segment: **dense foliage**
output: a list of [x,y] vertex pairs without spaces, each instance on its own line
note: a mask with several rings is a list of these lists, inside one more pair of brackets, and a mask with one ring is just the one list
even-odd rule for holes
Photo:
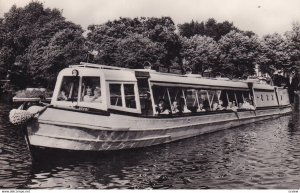
[[40,84],[51,87],[53,84],[58,71],[70,64],[79,62],[85,57],[84,38],[82,35],[83,31],[81,27],[71,22],[66,21],[60,10],[54,9],[44,8],[43,4],[38,2],[31,2],[23,8],[18,8],[14,5],[4,16],[1,20],[0,29],[0,44],[1,48],[0,53],[0,73],[2,80],[11,71],[10,78],[12,82],[20,87],[24,87],[28,85],[36,85]]
[[85,61],[115,66],[133,68],[142,68],[146,62],[150,62],[154,68],[164,67],[169,70],[173,68],[183,71],[189,66],[194,73],[202,74],[207,71],[229,77],[243,77],[254,74],[255,66],[259,66],[261,71],[272,76],[275,71],[283,69],[288,72],[300,69],[300,23],[294,23],[291,30],[282,35],[276,33],[264,35],[261,39],[251,31],[243,31],[237,28],[232,22],[224,21],[220,23],[212,18],[204,22],[193,21],[178,25],[178,32],[171,17],[151,18],[121,18],[101,24],[89,25],[86,38],[83,34],[83,30],[80,26],[66,20],[62,15],[62,10],[45,8],[43,4],[35,1],[23,7],[12,6],[10,10],[0,20],[0,79],[10,79],[13,85],[20,87],[33,86],[41,86],[49,88],[53,88],[57,73],[63,68],[73,64],[77,64],[81,61]]

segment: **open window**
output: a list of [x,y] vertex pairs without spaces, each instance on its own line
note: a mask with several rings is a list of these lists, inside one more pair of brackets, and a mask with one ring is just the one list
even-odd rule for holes
[[133,83],[108,83],[109,93],[109,100],[110,98],[109,104],[111,109],[114,109],[122,111],[132,112],[139,113],[140,111],[137,101],[138,100],[137,85]]
[[80,102],[91,103],[102,103],[102,96],[100,82],[100,77],[89,77],[85,76],[83,77],[82,77]]
[[63,77],[59,93],[57,99],[57,101],[61,101],[76,102],[77,104],[78,97],[79,79],[79,77],[71,76],[67,76]]

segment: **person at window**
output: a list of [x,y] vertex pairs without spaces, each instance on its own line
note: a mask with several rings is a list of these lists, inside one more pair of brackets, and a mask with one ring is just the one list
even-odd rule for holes
[[101,103],[102,102],[101,93],[101,89],[98,87],[96,87],[94,91],[94,95],[91,101],[94,102],[100,102]]
[[205,106],[201,103],[200,103],[198,108],[197,111],[198,112],[205,112],[207,110],[203,107]]
[[250,104],[249,99],[245,99],[245,102],[243,103],[241,108],[244,109],[251,110],[255,110],[255,107],[254,106]]
[[67,98],[66,93],[64,90],[62,90],[59,95],[58,98],[58,100],[66,100],[64,101],[68,100],[68,96]]
[[246,110],[250,109],[250,104],[247,99],[245,99],[243,104],[241,106],[242,109],[248,109]]
[[92,93],[92,90],[89,86],[86,90],[86,94],[83,99],[84,102],[91,102],[92,101],[94,97]]
[[223,102],[224,101],[220,100],[219,99],[218,104],[217,110],[224,110],[226,108],[224,107],[223,106]]
[[174,114],[178,114],[182,113],[182,110],[178,101],[174,100],[176,101],[173,101],[171,109],[173,115]]
[[232,102],[232,107],[230,108],[234,111],[237,111],[238,107],[239,106],[237,106],[235,101]]
[[216,102],[214,102],[212,106],[212,110],[214,111],[218,110],[218,103]]
[[170,114],[170,110],[168,108],[167,110],[166,103],[163,99],[159,101],[158,106],[157,113],[160,114],[168,114],[166,115]]
[[232,106],[232,102],[230,100],[228,103],[228,107],[227,105],[226,110],[231,110]]

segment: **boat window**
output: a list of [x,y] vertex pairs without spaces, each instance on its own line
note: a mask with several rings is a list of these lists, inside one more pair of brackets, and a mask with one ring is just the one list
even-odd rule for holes
[[207,90],[199,90],[201,89],[197,90],[198,99],[199,103],[199,107],[198,107],[197,111],[207,111],[211,109],[210,106],[210,104],[208,92]]
[[110,104],[116,106],[122,106],[122,101],[121,88],[121,84],[109,84],[110,96]]
[[269,97],[266,93],[267,102],[269,99]]
[[134,91],[134,85],[132,84],[124,84],[124,89],[125,99],[125,103],[127,108],[136,108],[136,103]]
[[153,95],[154,99],[155,107],[156,114],[170,114],[171,112],[171,100],[172,100],[170,95],[169,88],[160,86],[153,86]]
[[141,110],[143,115],[153,115],[152,104],[151,100],[151,96],[149,86],[148,79],[146,78],[142,78],[138,79],[138,86],[140,102],[141,106]]
[[97,103],[97,102],[101,103],[102,102],[100,84],[100,77],[82,77],[81,94],[80,101],[87,102]]
[[79,78],[80,77],[70,76],[67,76],[63,77],[62,83],[59,94],[57,100],[60,101],[68,101],[77,102],[78,96]]
[[261,93],[261,99],[263,102],[263,95]]
[[199,100],[197,96],[198,96],[197,91],[196,89],[187,89],[186,92],[186,105],[187,109],[191,112],[197,112],[197,111],[199,104]]

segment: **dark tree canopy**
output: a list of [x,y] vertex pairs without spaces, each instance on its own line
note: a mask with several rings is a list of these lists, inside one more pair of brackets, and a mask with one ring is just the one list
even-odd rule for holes
[[[54,9],[44,8],[43,4],[39,2],[31,2],[24,7],[19,8],[14,5],[4,16],[1,20],[0,29],[1,34],[0,39],[1,48],[0,53],[0,75],[2,80],[6,75],[9,69],[11,72],[11,77],[12,82],[21,87],[38,82],[45,85],[46,82],[53,84],[53,80],[49,80],[49,76],[44,76],[43,81],[38,78],[39,81],[36,80],[37,76],[36,75],[37,72],[43,73],[43,75],[51,75],[56,76],[58,71],[68,65],[68,61],[76,62],[80,61],[77,55],[81,55],[84,51],[83,46],[79,46],[77,40],[81,39],[79,44],[84,45],[84,39],[82,35],[83,31],[81,27],[65,20],[61,13],[58,9]],[[62,35],[64,38],[59,39]],[[55,49],[55,53],[51,51]],[[66,55],[63,55],[64,51]]]
[[[120,64],[125,61],[134,61],[130,57],[134,55],[127,52],[130,50],[134,51],[133,48],[125,50],[121,50],[125,47],[119,46],[122,39],[128,42],[130,37],[134,38],[131,44],[141,42],[145,45],[148,44],[153,50],[151,51],[158,50],[160,54],[155,57],[150,57],[140,58],[139,60],[135,60],[136,64],[122,64],[125,66],[138,66],[148,60],[154,63],[160,63],[170,67],[172,61],[179,53],[181,46],[179,37],[175,32],[176,29],[174,23],[170,17],[150,18],[140,17],[142,18],[122,18],[99,25],[90,25],[88,29],[90,30],[87,39],[91,49],[95,49],[99,52],[99,56],[95,58],[95,62],[99,62],[110,65],[115,65]],[[119,61],[122,58],[126,60]],[[128,59],[124,58],[128,57]]]
[[[192,20],[190,23],[179,24],[178,26],[180,35],[188,38],[197,35],[207,36],[212,38],[217,41],[223,36],[227,34],[231,31],[233,30],[241,32],[243,32],[234,26],[232,22],[226,21],[219,23],[215,20],[216,19],[211,18],[204,22],[200,22],[200,24],[197,20],[196,22]],[[245,31],[244,33],[249,36],[250,36],[254,35],[254,33],[250,31]]]

